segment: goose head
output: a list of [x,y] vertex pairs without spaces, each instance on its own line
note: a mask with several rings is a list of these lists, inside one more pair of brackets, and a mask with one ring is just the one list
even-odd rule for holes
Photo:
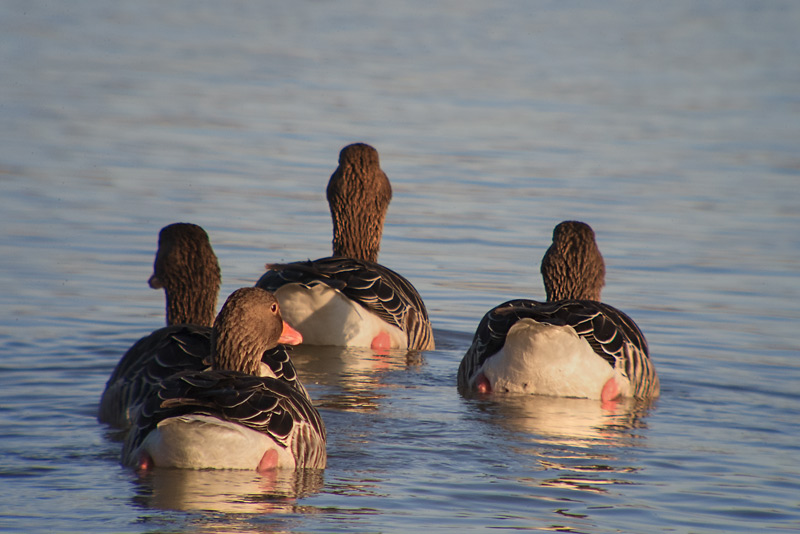
[[199,226],[187,223],[175,223],[164,227],[159,234],[159,244],[154,263],[153,273],[148,282],[152,289],[164,289],[166,301],[166,321],[168,325],[179,324],[192,324],[210,326],[213,322],[216,303],[221,282],[221,273],[217,258],[212,248],[207,233]]
[[553,233],[553,242],[543,257],[541,269],[548,302],[572,299],[582,299],[600,301],[605,275],[604,261],[595,240],[594,230],[587,224],[576,221],[563,221],[556,226]]
[[384,222],[392,194],[390,182],[380,167],[378,152],[372,146],[361,143],[345,146],[340,153],[338,167],[331,177],[327,187],[327,196],[333,223],[333,255],[377,262]]
[[258,374],[263,353],[281,343],[294,345],[302,342],[302,336],[282,319],[277,299],[271,293],[255,287],[237,289],[228,298],[216,318],[212,330],[212,368],[219,370],[228,370],[254,374]]

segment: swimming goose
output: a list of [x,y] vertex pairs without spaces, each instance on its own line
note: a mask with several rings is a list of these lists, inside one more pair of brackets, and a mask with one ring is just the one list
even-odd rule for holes
[[[187,223],[175,223],[164,227],[159,234],[159,244],[149,285],[155,289],[163,288],[165,293],[167,327],[159,329],[137,341],[123,356],[108,380],[99,405],[98,421],[123,429],[130,427],[133,413],[155,389],[162,380],[180,371],[206,369],[209,365],[210,345],[211,327],[221,280],[220,268],[206,232],[199,226]],[[296,382],[296,373],[284,346],[279,345],[263,355],[263,375],[281,377],[291,382]],[[299,334],[287,325],[280,343],[295,344],[299,342]]]
[[255,285],[274,293],[281,304],[285,318],[302,334],[305,344],[368,347],[378,350],[393,348],[431,351],[434,347],[433,333],[424,303],[415,288],[399,274],[377,263],[384,221],[392,193],[388,179],[380,167],[377,151],[369,145],[359,143],[345,146],[340,153],[338,167],[331,177],[326,191],[333,224],[333,256],[312,261],[267,265],[268,270]]
[[541,269],[547,296],[545,303],[524,299],[513,300],[502,304],[489,311],[480,322],[471,345],[461,362],[458,372],[458,385],[461,390],[488,393],[495,391],[520,392],[556,396],[599,399],[604,402],[624,397],[649,398],[658,396],[660,391],[659,379],[650,358],[647,343],[641,331],[630,317],[613,307],[599,302],[605,274],[604,261],[596,244],[593,230],[585,222],[565,221],[555,227],[552,244],[542,260]]
[[278,302],[270,292],[251,287],[237,290],[228,298],[216,319],[212,331],[212,366],[210,370],[181,372],[163,381],[157,390],[142,406],[124,444],[122,460],[125,465],[140,468],[162,467],[270,470],[276,468],[325,468],[326,460],[324,423],[306,393],[277,378],[258,376],[262,355],[279,343],[283,323]]

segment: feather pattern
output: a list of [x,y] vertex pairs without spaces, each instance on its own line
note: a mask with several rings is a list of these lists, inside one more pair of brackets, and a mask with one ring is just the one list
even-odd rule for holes
[[[493,388],[487,371],[507,388],[520,386],[522,390],[541,391],[556,395],[585,395],[610,400],[619,395],[628,395],[639,398],[654,397],[660,393],[659,379],[649,356],[649,350],[644,335],[632,319],[620,310],[599,301],[605,281],[605,265],[590,225],[577,221],[565,221],[555,226],[552,243],[541,262],[541,271],[548,301],[544,303],[526,299],[511,300],[492,309],[482,318],[470,347],[461,362],[458,373],[458,383],[462,390],[474,387],[480,391],[489,391]],[[575,344],[575,334],[586,343]],[[510,348],[504,348],[510,338]],[[521,321],[520,328],[513,328]]]
[[[379,155],[375,148],[362,142],[345,146],[340,152],[338,166],[330,178],[326,191],[333,226],[332,257],[310,261],[267,265],[268,272],[261,277],[256,286],[272,292],[288,284],[299,284],[308,288],[322,283],[339,292],[356,303],[378,317],[387,324],[400,330],[393,333],[398,343],[405,333],[407,340],[407,348],[413,350],[432,350],[435,344],[427,311],[419,294],[410,282],[395,272],[377,263],[385,218],[392,195],[391,183],[380,167]],[[361,316],[357,322],[355,337],[340,336],[327,333],[334,328],[318,320],[315,330],[322,332],[320,344],[343,344],[356,343],[353,338],[370,331],[372,318]],[[315,312],[325,305],[317,301],[307,305],[305,301],[297,307],[307,307]]]
[[[157,391],[164,380],[178,373],[189,371],[203,371],[210,368],[211,340],[211,327],[191,325],[177,325],[160,329],[136,342],[122,358],[109,379],[101,400],[99,419],[116,428],[124,429],[130,426],[142,404]],[[280,344],[265,351],[261,359],[263,375],[276,378],[305,393],[289,354],[290,348]]]
[[136,452],[148,435],[164,420],[189,415],[206,415],[243,426],[267,435],[283,448],[291,448],[299,468],[305,467],[320,468],[325,467],[325,447],[326,433],[324,423],[305,392],[299,390],[286,381],[269,377],[258,377],[235,371],[181,372],[162,382],[156,392],[144,404],[124,446],[123,457],[128,465],[136,462]]
[[341,292],[347,297],[379,317],[388,324],[396,326],[407,334],[408,348],[414,350],[429,350],[434,348],[433,334],[427,311],[421,297],[414,287],[401,275],[377,263],[344,257],[329,257],[311,261],[267,265],[269,270],[259,279],[256,285],[273,293],[285,284],[296,283],[308,286],[317,283],[322,283]]
[[660,388],[658,377],[649,357],[649,349],[644,335],[632,319],[625,313],[604,303],[588,300],[569,300],[545,303],[526,299],[516,299],[504,303],[489,311],[481,320],[471,345],[461,363],[458,373],[459,386],[464,388],[486,361],[503,347],[510,328],[519,320],[528,318],[540,323],[556,326],[567,326],[573,328],[580,337],[588,342],[594,352],[631,382],[633,397],[645,398],[657,395]]
[[152,274],[148,282],[153,289],[164,289],[167,327],[156,330],[138,341],[125,353],[110,376],[100,402],[97,419],[117,428],[127,428],[130,424],[132,413],[162,379],[181,370],[198,370],[205,367],[202,360],[210,354],[210,334],[221,278],[219,265],[207,234],[201,227],[188,223],[174,223],[161,228]]
[[98,419],[116,428],[128,428],[138,409],[145,399],[153,393],[162,380],[178,372],[189,370],[201,370],[208,367],[204,360],[210,353],[210,327],[187,325],[176,325],[157,330],[136,342],[123,356],[108,381],[101,398]]
[[[122,460],[126,465],[146,467],[151,465],[196,468],[270,469],[277,467],[325,467],[325,428],[307,393],[297,379],[296,372],[280,340],[302,341],[283,320],[275,295],[258,288],[241,288],[230,295],[215,320],[210,333],[208,358],[194,358],[211,369],[183,371],[161,380],[152,387],[153,391],[143,399],[125,443]],[[311,441],[301,446],[294,443],[298,439]],[[296,458],[295,451],[305,455]]]

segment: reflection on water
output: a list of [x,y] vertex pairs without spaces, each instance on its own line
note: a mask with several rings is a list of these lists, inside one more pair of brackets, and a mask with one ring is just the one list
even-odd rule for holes
[[495,395],[488,399],[477,399],[475,405],[484,421],[515,436],[513,449],[515,453],[533,456],[539,470],[558,472],[557,476],[543,479],[526,478],[522,483],[600,493],[607,492],[605,486],[631,483],[614,475],[636,473],[640,468],[625,464],[624,449],[641,445],[644,438],[637,430],[646,428],[644,419],[652,405],[651,401],[627,399],[611,404],[605,404],[589,399],[565,398],[530,395]]
[[650,408],[650,404],[632,399],[625,399],[612,405],[602,405],[598,400],[575,398],[566,398],[530,395],[495,395],[489,400],[478,400],[476,406],[494,424],[500,425],[511,432],[529,434],[531,442],[543,445],[566,446],[573,448],[593,448],[598,446],[627,447],[634,445],[639,437],[633,430],[646,427],[642,419]]
[[[314,507],[298,505],[298,499],[319,493],[324,487],[323,470],[277,470],[262,474],[250,471],[222,470],[163,469],[156,468],[135,479],[136,495],[133,500],[138,506],[148,509],[214,512],[226,514],[273,514],[312,513]],[[383,389],[395,387],[384,379],[391,373],[422,364],[421,354],[413,351],[393,351],[377,352],[370,349],[301,345],[293,348],[291,356],[300,376],[311,392],[315,405],[328,409],[328,420],[337,413],[364,414],[376,412],[387,394]],[[362,476],[341,478],[331,483],[325,492],[333,495],[374,496],[377,486]],[[340,430],[334,439],[339,442],[340,456],[359,455],[368,434],[363,425],[355,425],[359,427]],[[225,516],[219,516],[212,522],[190,525],[196,530],[218,529]],[[343,443],[352,440],[353,451],[348,453]],[[117,440],[119,436],[109,431],[106,437]],[[236,516],[231,515],[227,519],[235,522]],[[282,526],[269,529],[284,530]]]
[[324,484],[323,471],[314,469],[294,470],[281,469],[261,474],[253,471],[235,470],[201,470],[156,468],[141,475],[135,482],[137,487],[134,501],[142,507],[169,510],[200,511],[245,514],[272,514],[289,513],[295,511],[297,499],[319,492]]
[[291,357],[304,384],[307,388],[311,385],[319,386],[310,389],[312,398],[316,407],[347,411],[375,411],[378,407],[378,401],[386,396],[381,390],[389,385],[382,381],[387,373],[421,365],[423,360],[421,354],[415,351],[395,350],[377,352],[368,348],[300,345],[294,348]]
[[[593,532],[757,532],[797,527],[800,490],[796,321],[800,302],[798,220],[798,69],[800,2],[640,2],[521,2],[396,2],[381,9],[364,9],[364,2],[82,2],[0,2],[0,61],[6,68],[0,112],[0,223],[3,227],[0,291],[0,530],[22,532],[259,531],[454,532],[525,529]],[[266,262],[318,257],[330,250],[330,218],[324,190],[340,147],[360,139],[376,146],[394,189],[381,249],[381,262],[410,279],[424,297],[436,330],[437,349],[419,358],[315,347],[295,350],[299,373],[327,422],[329,460],[323,490],[243,472],[161,472],[131,483],[134,474],[118,465],[119,445],[94,418],[97,401],[114,364],[134,340],[163,323],[163,297],[143,285],[152,268],[152,233],[170,221],[194,221],[208,230],[223,266],[223,294],[254,283]],[[513,297],[543,295],[537,267],[556,221],[582,219],[596,228],[610,273],[604,298],[635,316],[648,337],[664,388],[656,411],[601,407],[578,399],[461,399],[455,389],[455,371],[486,308]]]

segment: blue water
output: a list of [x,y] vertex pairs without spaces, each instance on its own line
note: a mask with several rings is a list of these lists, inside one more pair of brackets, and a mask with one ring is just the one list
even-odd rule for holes
[[[800,4],[792,2],[386,2],[84,2],[4,2],[0,7],[0,433],[0,532],[363,532],[545,530],[576,532],[748,532],[800,530],[800,343],[795,332],[800,313]],[[394,188],[380,259],[416,284],[433,319],[438,349],[413,356],[303,347],[294,352],[296,364],[329,428],[329,467],[322,472],[258,474],[158,470],[142,478],[118,465],[118,437],[94,420],[99,395],[117,360],[135,340],[163,324],[163,295],[147,287],[159,228],[176,220],[201,224],[210,235],[223,270],[223,296],[258,279],[266,262],[322,257],[330,251],[331,226],[323,192],[341,147],[357,140],[375,145]],[[627,404],[608,412],[589,400],[518,397],[489,400],[463,399],[455,389],[455,371],[483,312],[508,298],[544,296],[537,269],[555,223],[579,219],[593,226],[608,269],[604,300],[634,317],[648,338],[662,384],[662,397],[650,406]]]

